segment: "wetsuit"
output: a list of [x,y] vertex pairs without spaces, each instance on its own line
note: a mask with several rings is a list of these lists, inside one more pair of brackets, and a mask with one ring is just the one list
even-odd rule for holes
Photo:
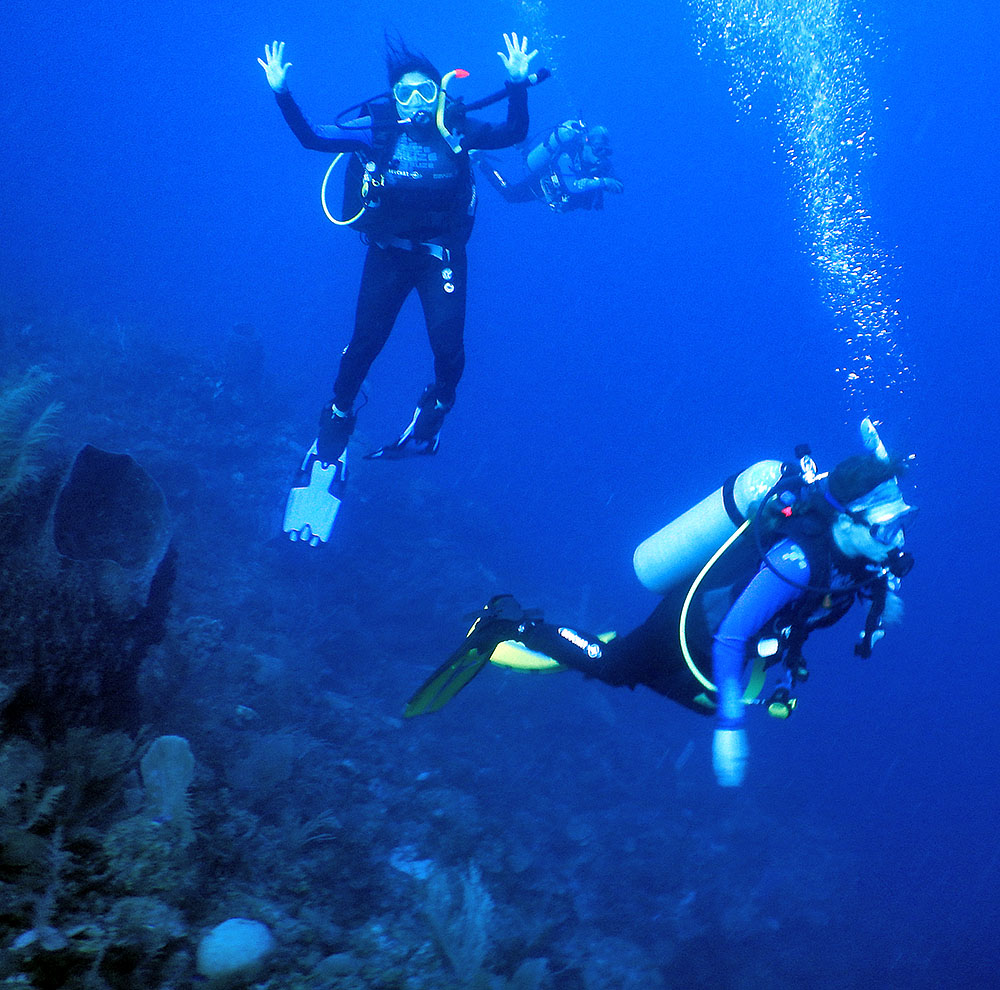
[[597,185],[604,177],[613,178],[610,172],[602,168],[600,175],[596,170],[585,170],[580,167],[573,155],[563,152],[549,170],[540,175],[531,175],[516,183],[509,183],[494,169],[484,167],[483,172],[492,186],[509,202],[518,203],[542,200],[553,210],[560,213],[578,209],[603,209],[604,184]]
[[358,152],[377,161],[386,178],[372,227],[365,230],[368,247],[356,309],[353,335],[343,355],[334,388],[334,401],[338,409],[349,411],[370,367],[385,344],[407,295],[416,289],[421,302],[434,359],[435,396],[446,408],[452,406],[465,363],[464,340],[467,276],[466,243],[471,233],[475,206],[475,193],[467,151],[505,148],[524,140],[528,130],[527,85],[508,82],[507,120],[498,125],[466,118],[463,127],[463,150],[456,156],[434,126],[399,125],[393,117],[382,133],[360,130],[356,139],[333,125],[311,125],[287,90],[275,96],[287,123],[305,148],[331,153]]
[[[732,588],[719,588],[705,595],[693,623],[689,614],[689,646],[697,664],[721,689],[717,713],[719,728],[739,728],[746,708],[741,700],[749,670],[747,662],[756,640],[773,633],[776,618],[783,626],[800,607],[811,614],[798,616],[799,621],[812,621],[812,604],[817,604],[817,625],[831,624],[845,614],[855,596],[857,574],[850,561],[836,551],[832,567],[829,559],[811,567],[805,551],[799,544],[785,538],[768,551],[768,561],[787,581],[762,564],[748,583],[745,578]],[[640,683],[701,714],[713,714],[716,694],[708,691],[693,677],[680,649],[679,618],[688,585],[670,591],[646,621],[631,632],[606,644],[591,634],[542,622],[528,623],[518,641],[564,665],[615,686],[634,687]],[[815,594],[795,585],[810,585],[810,575],[818,573],[820,581],[845,590],[834,596],[833,610],[821,607]],[[709,704],[695,700],[700,696],[708,698]]]
[[609,165],[597,163],[588,168],[581,163],[579,152],[573,155],[563,152],[550,171],[539,177],[538,183],[546,203],[557,212],[566,212],[577,209],[596,210],[603,209],[605,184],[603,180],[613,178]]

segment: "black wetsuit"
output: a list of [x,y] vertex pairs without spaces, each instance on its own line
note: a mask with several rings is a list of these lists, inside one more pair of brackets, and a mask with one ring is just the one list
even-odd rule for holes
[[[767,552],[771,567],[757,564],[756,548],[748,541],[721,562],[692,602],[686,625],[689,648],[699,668],[712,678],[745,680],[758,636],[767,637],[786,625],[796,627],[803,637],[792,641],[798,649],[810,630],[835,623],[844,616],[859,592],[857,582],[865,578],[864,561],[847,559],[822,535],[809,538],[800,526],[799,541],[782,540]],[[530,622],[516,639],[531,649],[610,685],[634,687],[642,684],[700,714],[713,714],[716,694],[695,679],[680,649],[679,620],[688,590],[686,582],[671,590],[645,622],[626,635],[605,644],[591,633],[542,622]],[[804,590],[810,578],[830,591],[821,593]]]
[[353,335],[342,359],[334,389],[334,402],[339,409],[349,411],[369,369],[386,342],[406,296],[415,289],[421,301],[434,358],[435,397],[450,408],[465,365],[464,340],[467,275],[466,245],[474,219],[475,193],[467,151],[507,148],[525,139],[528,130],[527,85],[509,83],[507,120],[499,125],[466,118],[463,127],[462,151],[455,156],[432,123],[422,128],[399,126],[394,115],[379,133],[360,131],[368,140],[355,139],[335,126],[310,124],[288,91],[275,95],[288,124],[305,148],[332,153],[355,151],[376,160],[386,179],[370,230],[359,224],[369,244],[358,298]]
[[492,186],[509,203],[521,203],[541,200],[555,212],[564,213],[579,209],[587,210],[604,209],[604,188],[599,186],[595,188],[590,185],[590,179],[614,178],[610,165],[604,162],[599,162],[587,167],[580,162],[578,148],[574,154],[564,151],[553,156],[545,170],[538,174],[527,176],[515,183],[509,182],[495,169],[485,164],[481,170]]

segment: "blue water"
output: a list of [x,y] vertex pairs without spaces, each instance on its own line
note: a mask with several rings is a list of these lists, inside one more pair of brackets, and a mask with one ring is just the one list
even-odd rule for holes
[[[918,454],[911,492],[922,513],[909,541],[918,563],[905,585],[906,619],[864,663],[850,654],[853,620],[809,645],[813,676],[788,724],[751,719],[751,776],[738,794],[718,791],[710,775],[710,726],[649,693],[618,691],[568,676],[519,680],[491,669],[441,714],[384,731],[413,688],[464,634],[462,615],[499,590],[587,628],[632,628],[656,604],[630,573],[633,546],[742,467],[809,441],[822,468],[857,450],[857,416],[841,373],[846,343],[821,295],[774,120],[735,109],[726,65],[698,52],[690,9],[647,1],[620,7],[554,0],[531,15],[554,36],[555,78],[530,94],[533,133],[571,115],[608,124],[625,193],[599,213],[549,214],[540,205],[508,206],[484,186],[471,251],[466,373],[435,459],[357,466],[332,543],[311,560],[264,547],[277,528],[274,515],[349,335],[363,252],[357,237],[326,222],[317,195],[327,160],[298,146],[282,120],[256,61],[266,41],[285,39],[293,93],[315,121],[383,89],[382,28],[390,25],[444,68],[467,67],[473,96],[501,84],[497,42],[527,20],[516,4],[220,4],[33,5],[12,0],[0,15],[9,54],[0,105],[0,294],[3,372],[47,363],[67,404],[63,435],[150,457],[176,515],[181,553],[175,623],[195,614],[219,617],[230,643],[283,659],[268,729],[309,732],[364,778],[367,795],[389,786],[418,808],[417,774],[448,792],[447,846],[435,845],[434,822],[365,840],[366,805],[348,812],[361,862],[407,844],[452,866],[478,860],[504,918],[504,973],[527,955],[549,955],[554,988],[604,986],[569,959],[602,949],[639,985],[758,987],[987,987],[997,985],[997,762],[996,567],[998,135],[994,93],[997,7],[979,0],[954,8],[862,3],[875,155],[863,161],[863,184],[874,226],[898,269],[889,275],[900,314],[894,333],[915,372],[872,407],[890,443]],[[420,311],[411,299],[368,380],[358,436],[375,447],[403,427],[431,370]],[[213,375],[237,323],[252,323],[262,336],[270,380],[262,409],[218,400],[184,378]],[[395,910],[384,889],[326,898],[322,874],[262,893],[288,912],[305,903],[348,931]],[[224,779],[225,732],[207,730],[208,708],[181,698],[160,713],[154,731],[186,734],[209,771]],[[338,734],[315,711],[318,691],[332,691],[370,712],[369,730]],[[323,810],[323,780],[293,778],[279,800]],[[523,884],[498,865],[517,847],[531,864]],[[521,952],[511,931],[544,929],[546,907],[553,926]],[[192,914],[192,929],[223,919]],[[266,822],[266,806],[242,802]]]

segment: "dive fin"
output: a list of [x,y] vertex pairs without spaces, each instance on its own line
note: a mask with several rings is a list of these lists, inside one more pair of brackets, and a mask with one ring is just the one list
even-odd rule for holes
[[523,669],[559,668],[559,664],[549,658],[531,651],[512,638],[520,632],[524,633],[526,624],[542,618],[541,612],[535,609],[524,610],[510,594],[500,594],[492,597],[483,608],[469,618],[473,620],[465,641],[424,683],[408,702],[404,710],[404,718],[439,710],[481,671],[491,660],[503,666],[519,666]]
[[439,710],[478,674],[490,660],[490,654],[481,653],[476,646],[465,645],[449,657],[445,663],[437,669],[409,700],[404,710],[404,718]]
[[[423,436],[427,431],[415,431],[423,408],[418,405],[409,424],[396,440],[364,455],[365,459],[399,459],[413,454],[432,455],[437,452],[440,442],[440,429],[444,417],[443,412],[435,424],[436,428],[431,435]],[[424,412],[425,417],[429,414]]]
[[507,640],[498,644],[489,659],[491,663],[511,669],[523,671],[552,671],[564,669],[559,663],[547,655],[534,651],[514,640]]
[[328,464],[321,461],[317,455],[317,446],[315,441],[303,459],[297,482],[305,481],[306,485],[297,485],[290,490],[284,515],[283,530],[293,542],[302,541],[314,547],[328,541],[341,504],[340,496],[346,483],[347,469],[347,455],[345,450],[337,461]]
[[[502,667],[521,671],[538,672],[549,672],[567,669],[550,656],[530,649],[516,640],[507,640],[498,644],[490,657],[490,662]],[[608,643],[617,636],[616,632],[610,631],[597,636],[604,643]]]

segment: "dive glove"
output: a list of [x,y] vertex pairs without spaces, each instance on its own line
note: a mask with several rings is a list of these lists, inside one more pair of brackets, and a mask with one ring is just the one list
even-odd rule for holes
[[719,786],[734,787],[741,785],[744,780],[749,749],[745,731],[741,729],[715,729],[713,741],[713,766]]

